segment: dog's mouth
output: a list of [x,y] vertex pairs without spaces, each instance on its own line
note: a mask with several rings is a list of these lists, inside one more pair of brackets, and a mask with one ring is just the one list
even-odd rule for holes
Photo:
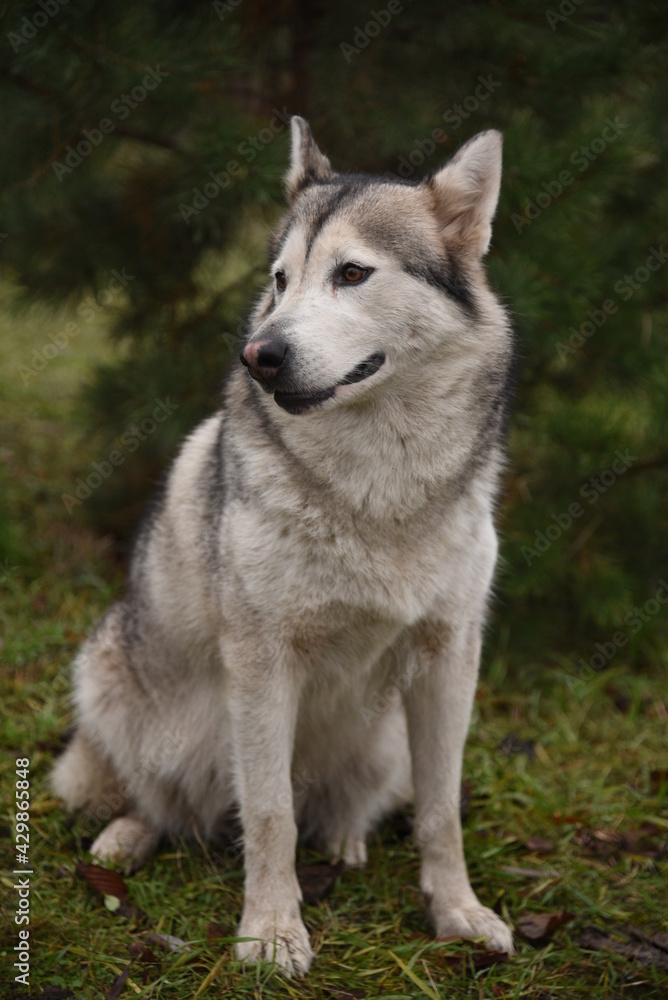
[[377,372],[385,361],[385,355],[381,353],[375,353],[359,364],[338,383],[333,387],[311,393],[274,392],[274,399],[277,404],[291,414],[296,415],[303,413],[321,404],[328,399],[334,396],[337,388],[358,383],[368,378]]

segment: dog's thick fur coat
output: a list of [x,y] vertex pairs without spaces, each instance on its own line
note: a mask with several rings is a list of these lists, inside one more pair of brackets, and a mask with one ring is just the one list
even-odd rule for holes
[[203,838],[215,837],[237,815],[244,831],[245,901],[237,953],[242,959],[272,958],[289,973],[305,974],[314,956],[301,918],[294,857],[298,831],[352,865],[365,863],[365,834],[389,811],[415,798],[415,835],[422,857],[421,883],[437,934],[483,937],[492,949],[512,950],[511,933],[499,917],[479,903],[468,882],[458,807],[462,756],[476,684],[482,631],[497,552],[493,515],[500,471],[512,341],[506,314],[487,284],[481,260],[488,248],[500,183],[501,135],[490,130],[474,138],[435,176],[413,184],[333,171],[302,118],[292,120],[293,159],[286,183],[291,206],[273,238],[271,284],[254,311],[242,360],[227,382],[222,409],[191,434],[173,465],[163,498],[137,540],[127,596],[112,607],[80,650],[75,673],[76,735],[54,770],[53,786],[69,808],[117,814],[92,846],[97,858],[139,864],[163,836],[195,831]]

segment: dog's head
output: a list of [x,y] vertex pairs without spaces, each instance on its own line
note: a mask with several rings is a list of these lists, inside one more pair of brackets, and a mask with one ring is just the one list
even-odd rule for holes
[[480,263],[489,246],[501,175],[501,134],[490,129],[469,140],[440,171],[420,182],[411,183],[359,174],[337,174],[315,143],[306,120],[292,118],[292,162],[285,181],[290,207],[271,242],[271,283],[252,316],[252,334],[240,356],[250,375],[290,414],[302,414],[317,407],[363,402],[412,357],[424,365],[443,348],[458,351],[475,326],[477,288],[484,283]]

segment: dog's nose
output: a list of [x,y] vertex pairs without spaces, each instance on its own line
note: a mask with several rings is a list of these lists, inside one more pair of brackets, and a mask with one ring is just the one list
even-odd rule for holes
[[287,355],[288,347],[286,342],[278,338],[251,340],[243,350],[240,356],[241,363],[246,366],[253,377],[259,377],[263,379],[271,379],[276,377]]

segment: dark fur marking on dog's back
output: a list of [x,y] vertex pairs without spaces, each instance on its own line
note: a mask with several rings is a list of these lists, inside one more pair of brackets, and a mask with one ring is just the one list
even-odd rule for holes
[[205,496],[204,530],[205,534],[202,540],[208,557],[210,556],[213,564],[217,566],[218,560],[218,548],[217,541],[227,493],[224,463],[224,446],[225,419],[223,410],[219,415],[219,423],[215,439],[200,474],[202,490]]
[[514,352],[506,357],[498,369],[484,372],[479,380],[477,395],[485,407],[466,462],[453,481],[453,492],[463,496],[474,482],[479,471],[487,468],[490,457],[495,450],[502,455],[505,442],[509,406],[514,386]]
[[133,661],[133,651],[140,647],[140,631],[141,615],[139,602],[131,586],[125,596],[109,608],[90,635],[89,642],[98,637],[106,630],[110,631],[114,647],[123,651],[122,661],[117,664],[118,668],[126,668],[137,688],[145,697],[149,694]]

